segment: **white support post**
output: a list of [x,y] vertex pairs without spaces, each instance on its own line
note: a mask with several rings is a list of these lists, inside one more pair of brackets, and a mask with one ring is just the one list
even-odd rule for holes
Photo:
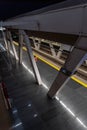
[[10,51],[10,43],[8,39],[9,39],[8,32],[6,29],[6,39],[7,45],[8,51],[7,49],[9,60],[11,66],[13,63],[12,56],[11,58]]
[[21,29],[21,33],[24,37],[25,42],[27,49],[28,55],[30,59],[31,63],[35,76],[36,80],[39,85],[43,84],[42,83],[39,71],[35,61],[31,47],[29,38],[23,29],[22,31]]
[[36,50],[37,49],[38,51],[38,47],[37,44],[35,40],[35,38],[33,38],[33,42]]
[[21,34],[21,30],[19,30],[19,64],[22,64],[22,52],[23,40],[23,35]]
[[41,41],[41,39],[39,39],[38,42],[37,47],[38,45],[38,51],[40,49]]
[[86,66],[87,64],[87,60],[85,60]]
[[59,60],[62,54],[62,51],[64,51],[59,49],[58,54],[57,52],[57,57]]
[[10,70],[12,67],[11,65],[12,63],[10,59],[9,49],[9,45],[7,39],[7,33],[2,30],[3,39],[5,44],[5,48],[8,56],[9,66]]
[[50,43],[49,42],[50,49],[53,57],[56,57],[56,53],[54,48],[52,44]]
[[59,49],[57,55],[57,57],[59,60],[62,54],[63,49],[62,44]]
[[13,43],[13,38],[12,40],[11,32],[9,30],[8,33],[9,38],[12,48],[14,55],[16,60],[18,60],[18,58],[15,47]]
[[2,31],[3,39],[5,44],[5,48],[8,53],[8,46],[5,34],[3,30]]
[[41,39],[38,39],[38,40],[37,44],[34,37],[33,38],[33,42],[36,50],[39,50],[40,48]]

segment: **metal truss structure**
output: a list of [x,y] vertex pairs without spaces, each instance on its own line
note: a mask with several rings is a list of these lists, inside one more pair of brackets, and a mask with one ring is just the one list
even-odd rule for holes
[[[79,67],[87,58],[87,4],[82,4],[84,5],[78,5],[76,6],[59,9],[58,10],[55,4],[54,9],[50,10],[49,11],[49,7],[39,12],[40,11],[35,11],[39,13],[29,13],[10,19],[2,23],[2,26],[11,31],[13,31],[17,32],[20,36],[19,41],[20,41],[19,58],[20,64],[22,61],[22,52],[21,48],[23,43],[23,38],[25,39],[25,43],[27,47],[28,51],[28,54],[31,61],[35,76],[38,83],[39,84],[41,84],[41,79],[35,62],[33,56],[32,51],[30,45],[29,37],[38,37],[40,42],[41,38],[44,39],[57,42],[68,45],[73,46],[73,48],[70,52],[70,53],[61,69],[48,92],[48,96],[52,98],[54,97],[57,92],[61,92],[60,91],[68,80],[69,80],[71,75],[74,74],[78,66]],[[52,44],[50,44],[51,51],[53,56],[56,56],[54,49]],[[10,33],[8,33],[14,52],[15,58],[16,56]],[[39,49],[40,46],[35,43],[35,39],[33,39],[34,44],[36,49]],[[58,53],[57,55],[59,58],[60,57],[61,53]],[[60,51],[62,50],[62,47],[61,46]]]

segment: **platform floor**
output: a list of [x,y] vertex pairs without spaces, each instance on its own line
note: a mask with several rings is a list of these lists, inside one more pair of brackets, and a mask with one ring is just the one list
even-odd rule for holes
[[[82,87],[82,86],[71,80],[65,85],[64,89],[58,94],[59,100],[55,99],[52,100],[48,99],[47,95],[47,91],[49,91],[42,85],[43,86],[38,86],[35,81],[34,77],[22,66],[17,66],[15,70],[10,73],[6,74],[6,76],[4,76],[4,81],[6,84],[10,98],[11,98],[15,107],[14,112],[15,113],[16,113],[19,118],[19,119],[13,128],[13,129],[17,130],[21,130],[22,127],[25,130],[86,130],[87,128],[85,128],[87,124],[87,89]],[[42,79],[43,82],[50,88],[50,87],[58,72],[49,66],[42,62],[38,60],[37,63]],[[27,57],[25,58],[24,56],[25,61],[25,65],[26,63],[30,69],[31,69],[30,63],[29,66],[26,61]],[[74,116],[71,114],[73,110]]]
[[1,88],[0,89],[0,130],[8,130],[11,126],[11,122],[8,110],[7,111],[6,107],[2,93]]

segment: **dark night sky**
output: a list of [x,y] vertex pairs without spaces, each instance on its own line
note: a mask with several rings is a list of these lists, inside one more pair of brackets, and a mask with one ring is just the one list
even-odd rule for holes
[[45,0],[33,0],[25,1],[27,0],[23,1],[23,0],[18,1],[14,0],[16,1],[10,0],[9,1],[7,0],[6,1],[4,0],[2,1],[0,1],[0,20],[5,20],[11,17],[13,17],[20,14],[31,11],[37,9],[44,7],[51,4],[57,3],[65,0],[47,0],[49,1]]

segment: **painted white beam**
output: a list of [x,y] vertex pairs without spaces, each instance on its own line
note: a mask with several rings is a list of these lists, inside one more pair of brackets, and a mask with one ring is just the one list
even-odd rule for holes
[[85,5],[80,6],[82,5],[72,7],[68,7],[63,9],[50,10],[44,13],[40,13],[39,15],[39,13],[34,15],[27,15],[26,17],[26,14],[17,18],[14,18],[8,21],[3,22],[2,25],[5,26],[9,26],[15,28],[25,29],[28,30],[41,31],[48,32],[61,33],[72,34],[76,34],[78,35],[82,33],[85,34],[87,34],[87,4],[83,4]]

